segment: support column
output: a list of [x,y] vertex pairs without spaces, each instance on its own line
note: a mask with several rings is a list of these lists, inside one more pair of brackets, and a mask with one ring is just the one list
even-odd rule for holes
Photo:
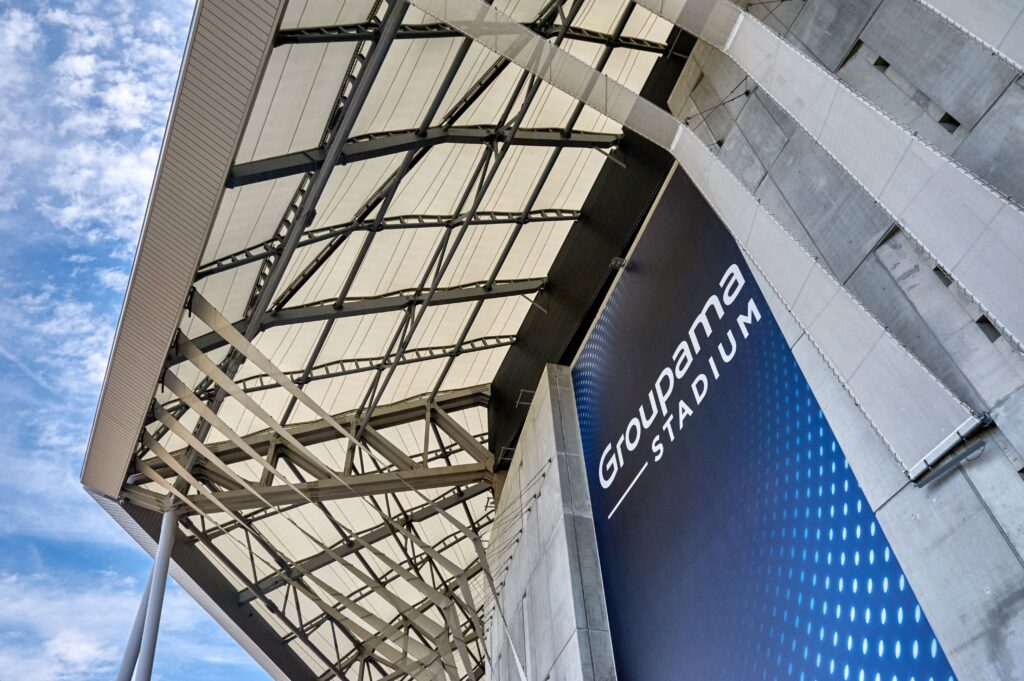
[[152,674],[156,644],[169,564],[176,528],[176,512],[172,509],[167,509],[163,515],[159,541],[151,578],[143,632],[136,676],[137,681],[149,681]]
[[146,616],[153,580],[153,570],[152,568],[139,605],[130,635],[117,676],[115,681],[130,681],[138,659]]

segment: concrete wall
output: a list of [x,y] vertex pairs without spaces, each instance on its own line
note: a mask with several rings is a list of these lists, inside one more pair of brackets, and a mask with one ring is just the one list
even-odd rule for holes
[[[916,487],[821,355],[767,284],[762,286],[784,331],[959,678],[970,679],[1024,679],[1024,356],[998,331],[1000,319],[989,319],[871,197],[858,179],[826,153],[818,142],[783,111],[729,58],[702,42],[693,52],[669,103],[675,115],[687,123],[787,231],[808,248],[887,329],[960,398],[976,410],[991,412],[996,424],[971,442],[983,441],[986,449],[945,477],[922,488]],[[916,0],[789,0],[779,3],[750,5],[755,15],[907,128],[1018,202],[1024,195],[1024,92],[1016,68]],[[1010,276],[1009,268],[1024,268],[1024,255],[991,265],[994,277]],[[871,133],[852,124],[846,133],[852,139]]]
[[[932,145],[1017,202],[1024,202],[1024,165],[1018,160],[1024,157],[1024,86],[1018,66],[920,0],[787,0],[781,3],[739,2],[774,30],[818,61],[856,91]],[[984,13],[978,2],[954,3],[968,12]],[[1024,38],[1007,44],[1024,54]]]
[[[854,177],[753,83],[733,61],[705,43],[699,43],[683,73],[670,102],[674,112],[692,128],[777,220],[833,273],[867,309],[963,400],[978,411],[991,411],[1024,386],[1024,359],[1016,348],[1000,334],[977,306],[946,278],[934,260],[911,240]],[[1018,108],[1014,116],[1024,122],[1024,108]]]
[[502,611],[492,609],[487,624],[487,643],[492,665],[488,672],[488,681],[521,681],[515,658],[518,653],[527,681],[615,681],[615,674],[610,636],[574,397],[568,368],[548,364],[536,391],[510,468],[500,488],[496,517],[487,551]]

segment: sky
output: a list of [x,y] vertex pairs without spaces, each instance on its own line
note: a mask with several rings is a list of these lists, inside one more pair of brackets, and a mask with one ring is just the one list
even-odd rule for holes
[[[113,678],[150,566],[150,559],[82,490],[78,477],[134,253],[193,10],[193,0],[0,0],[0,307],[0,676],[0,680],[84,680]],[[172,583],[165,602],[154,676],[162,681],[269,678],[201,608]]]

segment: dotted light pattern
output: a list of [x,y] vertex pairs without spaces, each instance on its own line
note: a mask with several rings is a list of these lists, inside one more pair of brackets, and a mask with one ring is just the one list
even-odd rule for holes
[[[758,679],[766,680],[953,681],[955,676],[788,345],[760,294],[756,296],[765,318],[739,350],[741,357],[727,368],[743,387],[741,404],[720,404],[718,408],[736,411],[743,426],[743,452],[714,454],[726,460],[707,463],[708,485],[719,485],[725,468],[729,481],[718,493],[742,507],[734,522],[744,523],[744,540],[734,566],[718,574],[702,564],[692,568],[697,579],[732,580],[722,612],[743,613],[728,624],[728,653],[713,652],[717,672],[685,672],[698,666],[679,659],[679,678]],[[588,472],[595,471],[602,447],[597,420],[609,418],[603,401],[616,399],[613,379],[616,361],[650,351],[650,339],[623,325],[631,317],[630,300],[644,289],[627,276],[619,281],[573,370],[574,383]],[[631,623],[651,613],[610,613],[617,658],[623,652],[615,624]],[[601,545],[602,562],[620,560],[621,547]],[[715,627],[715,619],[703,611],[681,614],[707,626]],[[683,645],[676,649],[661,644],[658,655],[694,654]],[[607,544],[609,533],[594,505],[599,539]],[[652,488],[650,479],[639,481],[636,493],[641,498]],[[661,463],[651,463],[652,471],[667,471]],[[617,584],[605,583],[610,595]]]
[[750,662],[751,679],[855,679],[859,681],[950,681],[955,677],[844,455],[780,331],[773,330],[748,348],[755,356],[745,412],[753,418],[753,427],[748,427],[750,451],[760,456],[748,457],[743,475],[759,482],[750,503],[754,505],[751,548],[744,557],[745,593],[760,612],[745,621],[746,635],[742,636]]

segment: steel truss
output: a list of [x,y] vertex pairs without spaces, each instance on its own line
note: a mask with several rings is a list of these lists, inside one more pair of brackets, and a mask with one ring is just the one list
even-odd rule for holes
[[[278,253],[282,245],[281,239],[276,237],[261,243],[222,257],[201,267],[196,276],[197,280],[267,258]],[[466,215],[404,215],[385,217],[376,224],[376,228],[381,231],[392,230],[435,229],[461,224]],[[337,237],[347,236],[355,232],[365,232],[375,225],[375,220],[363,220],[306,230],[298,245],[299,248]],[[527,216],[525,223],[575,221],[581,217],[581,212],[560,209],[532,210]],[[522,218],[520,213],[490,211],[477,213],[474,224],[478,226],[511,224]]]
[[[235,166],[226,183],[230,187],[301,173],[302,178],[272,238],[201,266],[196,281],[253,263],[261,268],[241,321],[227,321],[196,292],[190,307],[212,331],[189,338],[182,332],[170,349],[163,383],[176,397],[153,408],[123,491],[125,502],[162,510],[169,498],[177,502],[180,528],[240,584],[239,603],[257,605],[286,629],[283,641],[307,648],[326,670],[321,678],[396,679],[444,678],[450,681],[481,678],[487,665],[481,597],[490,578],[482,541],[494,518],[490,500],[495,461],[482,435],[470,433],[458,413],[488,406],[487,387],[444,391],[444,382],[458,356],[510,346],[515,336],[470,337],[471,328],[486,301],[509,296],[534,296],[545,287],[545,279],[498,280],[500,272],[525,224],[579,219],[579,213],[534,206],[564,148],[611,149],[621,136],[575,130],[584,105],[576,106],[564,127],[555,130],[523,128],[543,83],[522,71],[499,118],[486,127],[459,126],[459,120],[510,65],[497,58],[434,125],[440,107],[473,43],[463,38],[416,130],[379,132],[352,139],[351,130],[393,40],[459,36],[447,25],[401,25],[406,1],[391,0],[378,22],[379,2],[364,24],[280,32],[277,45],[346,41],[357,43],[336,106],[317,149]],[[436,144],[478,144],[482,149],[451,215],[388,216],[388,209],[401,183]],[[369,298],[351,296],[352,287],[380,230],[441,229],[441,237],[417,286]],[[402,155],[396,168],[346,224],[310,228],[320,197],[335,166],[388,154]],[[610,35],[572,26],[583,0],[551,0],[529,27],[557,43],[577,39],[604,46],[597,68],[604,68],[614,48],[664,53],[666,45],[622,35],[634,5],[629,4]],[[522,211],[499,213],[479,210],[513,145],[535,145],[549,150]],[[324,361],[320,359],[335,321],[343,317],[399,313],[401,320],[380,356]],[[441,287],[468,232],[488,225],[512,226],[486,281]],[[277,368],[251,342],[265,329],[314,323],[322,327],[303,367]],[[332,299],[299,306],[291,302],[352,233],[365,235],[345,281]],[[334,415],[325,413],[304,390],[320,381],[358,374],[372,377],[357,409]],[[458,303],[473,305],[453,344],[416,346],[411,343],[428,307]],[[436,360],[442,367],[429,394],[390,405],[382,402],[397,367]],[[307,556],[288,556],[266,533],[270,522],[285,522],[318,548]],[[224,423],[218,412],[228,402],[267,425],[267,429],[241,436]],[[377,522],[356,532],[333,510],[342,498],[361,505]],[[280,419],[266,413],[253,396],[271,390],[287,390],[289,402]],[[344,445],[343,465],[329,464],[309,449],[335,440]],[[389,435],[394,428],[422,430],[422,447],[410,447]],[[336,536],[324,541],[312,533],[305,519],[314,515],[332,527]],[[332,571],[345,573],[358,586],[338,591],[322,577]],[[299,271],[285,275],[298,248],[317,248]],[[186,386],[172,369],[183,362],[198,370],[200,379]],[[415,588],[419,598],[409,603],[389,589],[398,579]],[[384,620],[366,605],[373,600],[386,601],[398,613]],[[442,525],[444,535],[427,543],[418,528]],[[298,406],[318,414],[316,421],[291,422]],[[249,361],[261,371],[236,379],[239,369]],[[180,446],[171,453],[161,444],[169,433]],[[181,419],[195,411],[197,424],[187,429]],[[207,355],[223,348],[228,353],[216,363]],[[205,443],[213,428],[223,441]],[[333,641],[333,652],[321,644],[325,635]],[[467,551],[473,560],[454,559]]]
[[[515,296],[528,296],[540,292],[545,287],[546,279],[526,279],[498,282],[481,282],[436,289],[430,300],[421,289],[409,289],[367,298],[349,298],[344,307],[339,307],[335,300],[288,308],[265,315],[257,331],[277,327],[323,321],[331,322],[346,317],[402,312],[428,305],[443,305],[482,301]],[[210,333],[192,340],[201,351],[208,352],[224,346],[227,342],[215,333]],[[170,366],[180,363],[185,358],[174,349],[168,360]],[[404,359],[404,352],[390,356],[385,365],[392,366]],[[300,382],[305,382],[314,365],[310,365],[300,378]],[[246,322],[238,322],[235,326],[241,331]]]
[[[379,25],[372,22],[365,23],[280,30],[275,41],[275,45],[314,44],[367,41],[376,40],[379,33]],[[592,43],[620,48],[663,54],[668,49],[666,44],[637,37],[606,34],[576,26],[569,26],[565,31],[565,39]],[[462,34],[447,24],[441,23],[414,25],[402,25],[395,39],[461,38]],[[558,25],[534,22],[523,25],[546,38],[555,38],[561,29]]]
[[[441,144],[472,145],[492,145],[507,141],[518,146],[560,148],[609,149],[618,145],[622,135],[593,132],[575,132],[558,129],[521,129],[512,137],[506,137],[507,132],[486,127],[459,127],[451,126],[414,130],[374,133],[351,139],[343,145],[335,164],[345,165],[411,151],[422,151]],[[225,186],[235,188],[303,173],[315,172],[325,164],[328,150],[317,148],[254,161],[233,166]]]

